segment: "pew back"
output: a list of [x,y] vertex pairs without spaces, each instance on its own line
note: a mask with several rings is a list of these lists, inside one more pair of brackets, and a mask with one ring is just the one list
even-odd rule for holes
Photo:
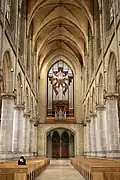
[[72,157],[71,162],[76,169],[83,175],[86,180],[120,180],[120,161],[118,160],[110,160],[104,159],[92,158],[76,157],[78,158],[73,158]]
[[40,159],[36,158],[38,159],[28,159],[27,161],[27,165],[23,166],[22,165],[18,166],[17,163],[17,161],[12,161],[4,162],[0,163],[0,180],[34,180],[46,167],[47,166],[48,166],[50,162],[49,159]]

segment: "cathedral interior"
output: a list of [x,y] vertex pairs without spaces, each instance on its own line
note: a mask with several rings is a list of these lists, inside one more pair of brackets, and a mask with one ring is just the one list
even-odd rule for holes
[[73,158],[79,156],[110,159],[116,159],[120,158],[120,0],[15,0],[0,0],[0,161],[4,161],[18,158],[22,155],[26,157],[41,157],[63,159]]

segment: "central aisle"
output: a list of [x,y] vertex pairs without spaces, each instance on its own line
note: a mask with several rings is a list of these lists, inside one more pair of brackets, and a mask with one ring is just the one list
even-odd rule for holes
[[70,160],[51,160],[50,164],[45,171],[36,178],[36,180],[85,180],[74,167],[70,164]]

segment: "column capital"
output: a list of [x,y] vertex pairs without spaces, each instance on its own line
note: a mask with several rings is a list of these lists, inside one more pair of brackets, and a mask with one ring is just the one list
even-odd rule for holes
[[25,106],[21,104],[17,104],[19,105],[15,105],[14,108],[15,109],[19,109],[24,110],[25,108]]
[[35,122],[34,125],[34,127],[38,127],[39,123],[37,122]]
[[107,93],[104,95],[104,99],[109,100],[118,99],[118,95],[120,94],[116,93]]
[[96,117],[98,115],[94,112],[92,112],[91,114],[90,112],[90,117]]
[[35,122],[36,118],[32,117],[34,118],[30,118],[30,122]]
[[85,57],[89,56],[89,53],[85,53]]
[[83,119],[82,122],[81,122],[83,126],[84,127],[88,126],[87,125],[85,121]]
[[87,117],[86,120],[87,123],[90,123],[91,121],[91,119]]
[[2,100],[3,99],[15,99],[16,97],[17,96],[13,93],[1,93]]
[[105,108],[105,105],[102,104],[98,104],[96,107],[97,112],[99,109],[100,111],[105,110],[106,106]]
[[25,112],[24,115],[24,117],[29,118],[30,118],[30,113],[29,112]]
[[92,38],[94,39],[95,38],[95,34],[92,34]]

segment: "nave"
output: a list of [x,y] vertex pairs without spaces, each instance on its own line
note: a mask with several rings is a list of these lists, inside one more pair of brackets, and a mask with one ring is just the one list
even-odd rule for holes
[[71,165],[70,160],[52,160],[51,159],[50,164],[45,171],[36,178],[36,180],[69,180],[67,179],[72,180],[84,180],[84,179],[75,168]]

